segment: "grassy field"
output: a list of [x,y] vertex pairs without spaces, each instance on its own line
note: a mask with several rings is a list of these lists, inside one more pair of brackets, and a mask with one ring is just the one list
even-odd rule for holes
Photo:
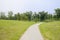
[[31,25],[35,23],[33,22],[23,21],[19,21],[7,20],[0,20],[0,40],[18,40],[24,32],[25,30],[26,32],[26,29]]
[[47,22],[40,25],[40,27],[39,27],[44,39],[45,40],[60,40],[60,21],[55,21],[53,22]]

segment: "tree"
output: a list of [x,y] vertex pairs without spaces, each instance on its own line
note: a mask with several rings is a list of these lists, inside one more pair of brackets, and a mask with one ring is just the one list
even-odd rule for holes
[[20,13],[17,13],[16,16],[17,20],[18,20],[22,19],[20,17]]
[[14,14],[13,19],[16,20],[17,20],[17,14]]
[[52,14],[47,14],[47,19],[51,20],[52,18]]
[[43,20],[47,19],[47,13],[49,12],[45,12],[43,12],[45,11],[39,12],[39,15],[40,21],[45,21]]
[[13,13],[14,12],[10,11],[8,13],[8,19],[11,20],[13,19]]
[[31,21],[32,19],[32,11],[24,13],[25,18],[29,20],[27,21]]
[[6,17],[4,12],[1,12],[0,15],[0,19],[6,19]]
[[32,19],[32,11],[28,12],[28,20],[31,21]]
[[56,8],[58,9],[55,9],[55,14],[58,21],[60,18],[60,8]]
[[13,20],[21,20],[21,16],[19,12],[16,14],[15,13],[13,18],[15,19]]
[[36,22],[39,21],[39,13],[38,15],[35,11],[33,15],[34,16],[32,16],[34,21]]

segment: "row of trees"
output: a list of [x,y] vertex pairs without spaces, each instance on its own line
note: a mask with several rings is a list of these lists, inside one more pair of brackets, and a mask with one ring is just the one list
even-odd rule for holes
[[55,8],[55,12],[52,16],[52,14],[48,14],[48,12],[43,11],[36,13],[35,11],[34,13],[31,11],[23,13],[19,14],[21,13],[14,14],[14,16],[12,11],[10,11],[8,12],[8,16],[6,16],[4,12],[0,12],[0,19],[9,20],[17,20],[30,21],[41,21],[50,20],[48,21],[55,20],[60,20],[60,9],[58,7],[56,10]]

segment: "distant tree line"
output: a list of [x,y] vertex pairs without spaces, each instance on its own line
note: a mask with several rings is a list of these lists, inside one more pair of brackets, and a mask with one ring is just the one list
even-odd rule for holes
[[35,11],[34,13],[31,11],[23,13],[19,14],[21,13],[14,14],[14,16],[12,11],[10,11],[8,12],[8,16],[6,16],[4,12],[0,12],[0,21],[1,19],[6,20],[17,20],[21,21],[19,20],[26,21],[37,21],[35,22],[40,21],[49,21],[56,20],[60,20],[60,8],[56,8],[58,9],[55,9],[55,13],[51,14],[47,13],[49,12],[42,11],[37,13]]

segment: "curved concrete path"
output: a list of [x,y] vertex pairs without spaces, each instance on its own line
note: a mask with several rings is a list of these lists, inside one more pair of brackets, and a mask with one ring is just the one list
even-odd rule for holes
[[43,38],[38,27],[40,24],[41,24],[43,23],[38,23],[36,24],[35,24],[29,27],[26,32],[25,32],[19,40],[43,40]]

